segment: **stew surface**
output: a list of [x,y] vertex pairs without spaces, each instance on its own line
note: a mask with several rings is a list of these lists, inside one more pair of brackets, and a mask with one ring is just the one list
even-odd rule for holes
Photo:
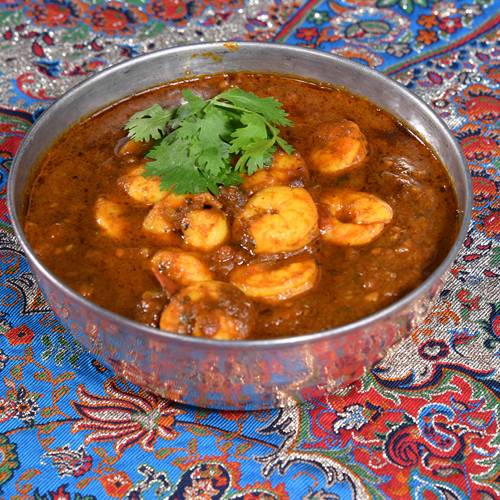
[[[227,338],[272,338],[316,332],[350,323],[386,307],[414,289],[439,265],[455,241],[458,218],[456,198],[447,172],[426,145],[394,117],[344,90],[277,75],[236,73],[218,75],[169,84],[116,103],[68,131],[47,154],[38,168],[29,192],[25,221],[26,236],[39,257],[60,279],[88,299],[116,313],[150,325],[183,333],[219,338],[217,332],[234,331]],[[205,100],[233,86],[264,96],[275,96],[282,104],[294,126],[283,129],[280,135],[296,149],[292,157],[278,150],[271,167],[258,172],[238,186],[222,188],[218,195],[183,196],[160,194],[139,174],[149,145],[127,141],[124,126],[131,115],[156,103],[167,109],[182,103],[181,88],[188,88]]]

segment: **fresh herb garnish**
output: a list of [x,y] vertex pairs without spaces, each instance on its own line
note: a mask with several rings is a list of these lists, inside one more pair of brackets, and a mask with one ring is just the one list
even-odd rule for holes
[[143,176],[160,178],[162,190],[172,189],[179,194],[207,192],[218,193],[220,184],[225,186],[242,183],[239,173],[246,172],[251,175],[263,166],[272,164],[272,155],[279,144],[289,155],[294,149],[279,136],[278,126],[293,126],[279,101],[271,97],[262,98],[238,88],[233,88],[206,101],[185,88],[182,93],[186,103],[178,107],[165,110],[157,104],[146,110],[134,114],[125,126],[130,137],[137,141],[148,141],[153,139],[158,141],[146,156],[154,160],[146,164]]

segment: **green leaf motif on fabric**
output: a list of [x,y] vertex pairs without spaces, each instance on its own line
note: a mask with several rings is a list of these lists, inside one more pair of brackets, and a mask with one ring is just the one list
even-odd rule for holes
[[59,387],[56,391],[54,395],[54,400],[57,401],[64,395],[70,392],[68,386],[64,385],[64,386]]
[[205,429],[201,427],[191,427],[193,428],[189,428],[189,431],[194,434],[197,435],[201,436],[209,434],[207,433],[209,432]]
[[22,369],[22,365],[17,365],[10,369],[10,374],[13,378],[17,380],[21,380],[23,371]]
[[15,470],[19,468],[21,464],[18,459],[17,446],[16,444],[11,442],[7,436],[0,434],[0,454],[3,458],[0,462],[0,493],[3,493],[2,486],[12,478]]
[[160,34],[165,30],[166,26],[165,24],[156,21],[152,21],[152,22],[141,27],[138,32],[138,38],[142,40],[143,39],[152,37],[156,36]]
[[84,351],[83,347],[78,342],[72,339],[69,342],[64,335],[59,335],[57,338],[57,346],[53,343],[49,335],[46,334],[41,337],[42,344],[49,348],[42,352],[41,357],[44,362],[48,360],[54,355],[54,361],[57,366],[62,366],[65,359],[67,358],[67,362],[75,369],[79,368],[78,363],[80,356]]
[[44,381],[49,381],[50,379],[50,377],[48,373],[44,371],[40,372],[38,372],[34,374],[34,378],[39,381],[46,380]]
[[200,408],[195,411],[195,418],[198,419],[203,419],[207,418],[210,413],[210,410],[204,408]]
[[15,26],[22,22],[23,18],[23,11],[12,12],[8,11],[0,11],[0,25],[6,26],[10,27]]
[[83,24],[79,24],[78,27],[73,30],[66,32],[66,34],[62,36],[62,40],[63,42],[84,40],[88,37],[89,31],[89,27]]
[[330,18],[328,11],[312,11],[310,15],[308,16],[307,20],[310,22],[315,24],[319,26],[323,24],[328,22]]
[[58,375],[54,381],[54,385],[56,385],[66,380],[69,380],[75,378],[75,374],[71,372],[68,372]]
[[379,7],[393,6],[397,4],[398,2],[398,0],[378,0],[376,5]]
[[384,7],[393,6],[398,4],[400,8],[404,10],[408,14],[412,14],[415,8],[415,4],[421,7],[428,8],[430,4],[434,3],[438,0],[378,0],[376,4],[378,8],[379,7]]
[[158,459],[163,459],[167,457],[169,455],[179,450],[175,448],[170,448],[166,447],[168,448],[163,448],[159,450],[155,453],[155,457]]
[[413,13],[414,9],[414,5],[413,0],[399,0],[399,6],[408,14],[409,14]]
[[53,407],[48,407],[50,408],[44,408],[40,413],[42,417],[47,418],[52,416],[58,413],[58,412],[57,408]]
[[48,347],[52,347],[53,345],[49,335],[45,334],[43,336],[42,334],[41,340],[42,344]]
[[400,43],[409,43],[413,40],[414,36],[412,31],[410,30],[408,30],[404,32],[400,39]]
[[59,424],[58,422],[52,422],[42,427],[40,430],[41,433],[45,433],[48,434],[52,432]]
[[495,267],[499,267],[500,265],[500,246],[496,246],[491,249],[492,255],[490,262],[490,265]]
[[238,445],[236,448],[236,452],[239,454],[243,454],[254,445],[251,443],[245,443]]

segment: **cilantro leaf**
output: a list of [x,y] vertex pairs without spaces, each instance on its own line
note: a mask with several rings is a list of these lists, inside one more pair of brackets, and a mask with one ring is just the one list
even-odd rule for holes
[[201,121],[201,126],[199,132],[199,138],[200,142],[203,146],[204,150],[198,157],[198,166],[206,168],[207,172],[216,177],[229,165],[229,151],[230,145],[223,138],[231,134],[231,130],[228,126],[228,121],[226,116],[217,109],[213,107],[207,109],[205,119]]
[[261,139],[247,145],[242,155],[236,164],[236,168],[239,169],[245,164],[249,175],[253,174],[260,168],[272,162],[272,153],[275,153],[276,148],[272,139]]
[[[144,168],[143,176],[148,177],[156,177],[160,178],[160,187],[164,190],[168,190],[175,185],[177,193],[191,193],[195,194],[206,191],[206,182],[200,172],[195,165],[195,158],[190,156],[189,151],[190,143],[172,138],[175,140],[163,141],[154,146],[146,156],[155,160],[151,162],[147,162]],[[169,139],[175,132],[168,136]]]
[[175,108],[164,110],[156,104],[147,110],[134,114],[125,127],[128,131],[128,135],[136,140],[148,140],[152,138],[158,141],[146,155],[151,160],[144,168],[143,177],[159,177],[161,190],[172,190],[179,194],[207,192],[218,193],[220,184],[226,186],[242,183],[240,173],[247,171],[250,175],[264,166],[272,164],[272,155],[280,145],[289,155],[294,149],[279,136],[278,126],[293,126],[282,108],[282,104],[272,97],[261,98],[238,88],[233,88],[207,101],[202,99],[189,90],[182,91],[185,104]]
[[130,119],[125,126],[125,129],[129,131],[128,135],[137,142],[142,141],[148,141],[152,138],[153,139],[158,140],[165,135],[167,123],[174,117],[178,108],[173,108],[165,110],[157,104],[155,104],[146,110],[135,113]]
[[268,139],[268,133],[265,120],[260,115],[256,114],[245,113],[241,117],[241,121],[242,127],[235,130],[232,134],[231,146],[229,150],[230,153],[237,153],[240,151],[244,151],[247,146],[258,139]]
[[218,100],[223,99],[244,110],[252,111],[261,115],[269,122],[273,122],[279,125],[286,126],[293,126],[290,120],[286,118],[287,114],[282,111],[282,103],[272,97],[260,98],[253,93],[244,91],[238,88],[233,88],[216,96],[214,99]]

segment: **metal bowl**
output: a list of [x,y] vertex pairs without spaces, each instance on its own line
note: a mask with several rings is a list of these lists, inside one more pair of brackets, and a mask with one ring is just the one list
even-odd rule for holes
[[[8,185],[8,205],[14,229],[37,281],[47,300],[68,331],[104,365],[131,382],[177,401],[209,408],[248,410],[284,406],[319,396],[327,391],[332,391],[358,378],[398,340],[406,336],[424,317],[431,307],[466,236],[472,208],[472,186],[467,165],[457,141],[440,118],[424,103],[407,89],[380,73],[356,62],[320,51],[278,44],[244,42],[205,44],[178,47],[148,54],[114,66],[88,79],[65,94],[40,116],[25,138],[13,162]],[[21,224],[25,193],[36,163],[58,137],[83,118],[102,108],[127,96],[172,80],[227,71],[277,72],[345,87],[391,113],[405,123],[433,149],[447,167],[454,182],[460,209],[459,235],[445,260],[418,288],[394,304],[360,321],[319,333],[291,338],[253,341],[220,341],[183,336],[145,326],[119,316],[93,304],[66,286],[48,270],[33,251],[26,239]]]

